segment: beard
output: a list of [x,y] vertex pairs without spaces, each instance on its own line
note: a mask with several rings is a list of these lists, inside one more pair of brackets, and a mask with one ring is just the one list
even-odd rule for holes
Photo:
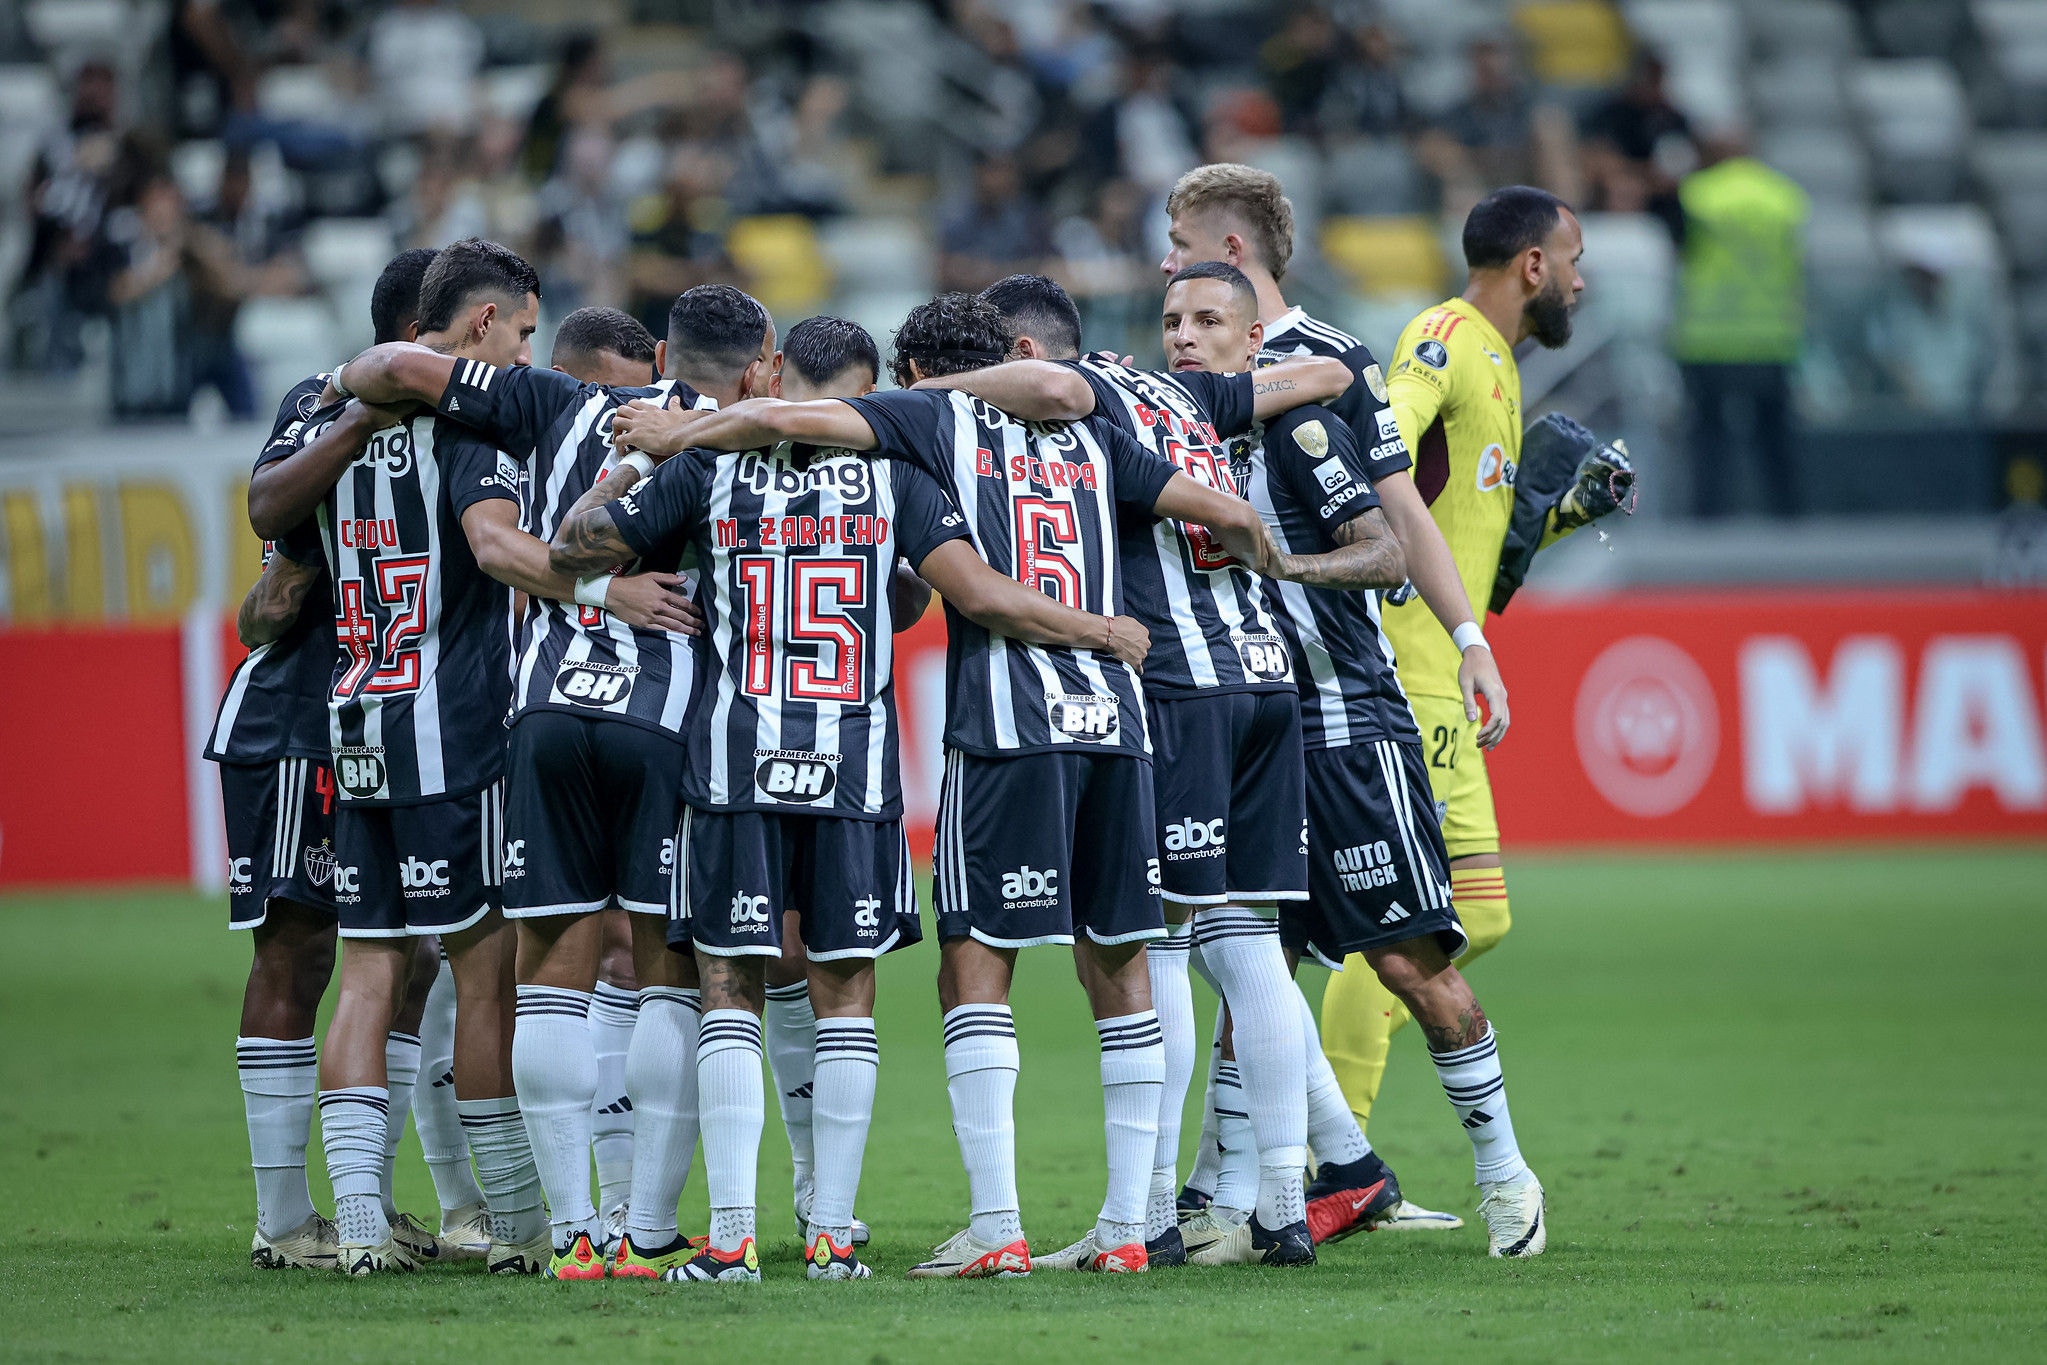
[[1530,336],[1546,349],[1561,349],[1569,342],[1572,331],[1572,300],[1564,290],[1547,287],[1525,304],[1524,312],[1530,323]]

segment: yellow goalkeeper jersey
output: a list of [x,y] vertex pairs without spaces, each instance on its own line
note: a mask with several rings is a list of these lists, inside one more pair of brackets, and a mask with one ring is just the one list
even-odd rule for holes
[[[1514,503],[1514,486],[1522,439],[1520,376],[1510,346],[1472,303],[1453,297],[1412,319],[1399,338],[1387,381],[1391,406],[1414,463],[1414,478],[1450,548],[1474,611],[1482,621],[1491,596]],[[1385,608],[1382,624],[1395,649],[1400,682],[1409,694],[1457,698],[1460,654],[1427,605],[1417,595],[1401,606]]]

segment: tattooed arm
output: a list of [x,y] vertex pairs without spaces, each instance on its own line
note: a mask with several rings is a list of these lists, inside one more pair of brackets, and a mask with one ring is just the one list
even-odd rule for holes
[[1401,544],[1388,525],[1382,509],[1373,506],[1335,527],[1330,533],[1339,548],[1315,555],[1282,554],[1278,577],[1313,586],[1340,590],[1394,588],[1406,581],[1406,566]]
[[1296,357],[1255,371],[1253,416],[1259,421],[1266,421],[1307,403],[1327,403],[1344,393],[1354,378],[1349,367],[1335,357]]
[[242,603],[236,620],[238,637],[244,646],[252,648],[274,641],[284,635],[295,622],[307,592],[324,570],[320,565],[300,564],[283,554],[273,552],[263,572]]
[[579,575],[600,572],[636,558],[636,553],[622,537],[613,518],[602,508],[633,490],[641,481],[635,469],[620,466],[590,488],[574,503],[557,529],[549,554],[550,566],[558,572]]

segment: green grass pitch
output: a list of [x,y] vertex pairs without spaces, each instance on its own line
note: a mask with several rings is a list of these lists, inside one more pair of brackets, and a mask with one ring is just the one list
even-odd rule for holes
[[[0,1360],[808,1359],[812,1361],[1179,1360],[2021,1359],[2047,1357],[2047,1239],[2044,1235],[2047,853],[1949,850],[1728,858],[1518,859],[1510,866],[1517,927],[1473,978],[1500,1031],[1518,1133],[1552,1198],[1549,1255],[1523,1264],[1487,1260],[1482,1231],[1354,1238],[1304,1273],[1236,1269],[957,1285],[908,1284],[900,1272],[962,1221],[966,1188],[948,1125],[929,944],[886,964],[881,993],[882,1074],[860,1210],[875,1229],[879,1278],[866,1284],[807,1284],[790,1222],[786,1148],[770,1118],[761,1161],[766,1284],[756,1288],[512,1282],[452,1270],[366,1283],[247,1266],[253,1203],[231,1047],[247,946],[223,930],[220,904],[175,893],[0,900],[0,1174],[9,1231],[0,1241]],[[1017,1104],[1026,1229],[1040,1245],[1061,1245],[1088,1226],[1101,1192],[1100,1106],[1092,1032],[1062,953],[1028,953],[1015,995],[1024,1059]],[[1418,1200],[1471,1213],[1470,1158],[1412,1029],[1399,1038],[1373,1135]],[[425,1213],[432,1190],[409,1136],[400,1169],[403,1203]],[[685,1226],[704,1219],[700,1177],[692,1177]]]

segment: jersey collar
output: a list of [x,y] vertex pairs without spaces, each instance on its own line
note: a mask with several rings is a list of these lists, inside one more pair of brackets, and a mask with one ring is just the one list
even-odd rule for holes
[[1306,317],[1304,309],[1296,304],[1266,326],[1264,333],[1265,342],[1269,344],[1273,338],[1296,328]]
[[1497,353],[1503,363],[1513,359],[1512,347],[1506,343],[1490,320],[1474,305],[1460,296],[1453,296],[1445,301],[1441,306],[1458,314],[1479,329],[1480,339],[1487,350]]

